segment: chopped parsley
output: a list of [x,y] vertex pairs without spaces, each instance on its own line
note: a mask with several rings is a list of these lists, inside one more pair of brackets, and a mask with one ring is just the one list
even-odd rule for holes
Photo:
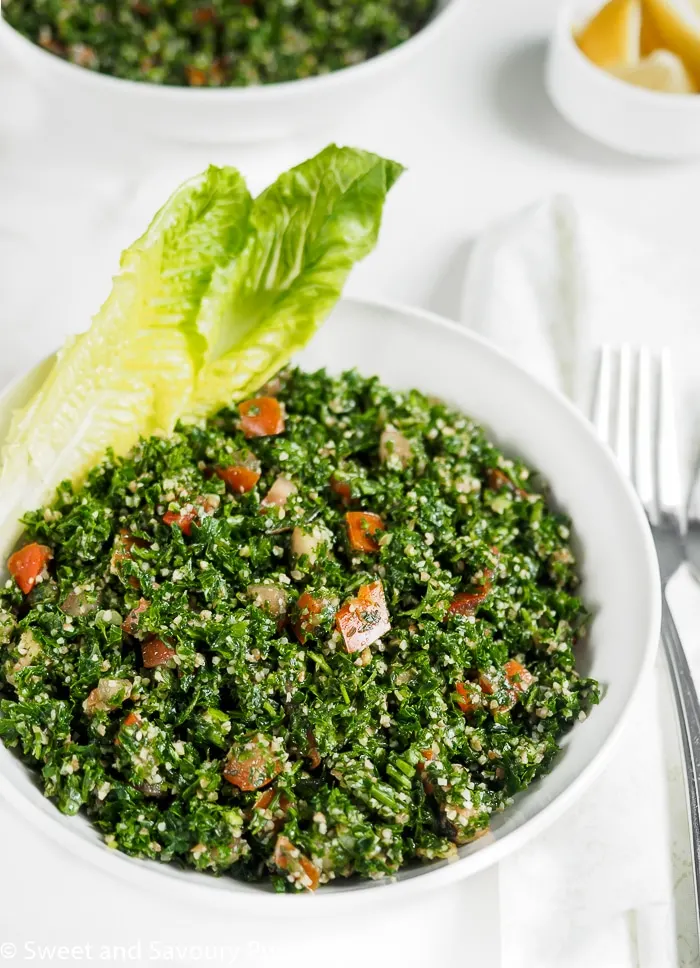
[[353,371],[336,378],[294,370],[278,377],[254,402],[226,409],[203,425],[180,425],[172,437],[144,439],[126,459],[106,458],[78,489],[63,484],[51,506],[25,516],[26,533],[0,600],[2,679],[0,737],[38,770],[46,795],[67,815],[83,809],[109,845],[129,854],[251,880],[269,879],[277,890],[311,889],[338,877],[383,878],[414,862],[445,858],[488,830],[491,818],[552,765],[562,735],[599,700],[598,685],[575,671],[575,647],[586,626],[567,519],[550,507],[543,485],[519,461],[506,458],[471,419],[416,391],[396,392]]

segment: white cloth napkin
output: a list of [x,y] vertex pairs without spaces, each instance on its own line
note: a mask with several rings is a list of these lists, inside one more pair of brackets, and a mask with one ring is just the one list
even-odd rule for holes
[[489,337],[546,382],[563,390],[585,409],[589,409],[595,351],[603,342],[645,344],[655,349],[669,345],[674,353],[683,448],[694,455],[700,444],[700,382],[697,378],[697,362],[700,357],[700,284],[698,280],[698,252],[672,248],[658,240],[636,237],[593,211],[583,210],[568,196],[556,196],[519,213],[485,232],[472,250],[463,294],[462,317],[466,324]]
[[[502,964],[512,968],[670,968],[678,964],[673,886],[673,841],[680,839],[680,852],[689,848],[673,831],[669,798],[677,805],[683,794],[675,733],[661,727],[674,716],[660,662],[655,677],[646,683],[627,730],[605,772],[579,804],[547,832],[500,866]],[[496,342],[517,361],[588,409],[595,348],[603,342],[675,346],[681,412],[700,414],[700,383],[696,378],[700,346],[700,290],[692,253],[672,252],[630,236],[597,216],[580,210],[570,198],[559,196],[534,206],[486,232],[471,252],[463,296],[463,322]],[[690,452],[697,438],[697,424],[685,419],[680,429],[685,449]],[[669,768],[675,785],[669,786]]]

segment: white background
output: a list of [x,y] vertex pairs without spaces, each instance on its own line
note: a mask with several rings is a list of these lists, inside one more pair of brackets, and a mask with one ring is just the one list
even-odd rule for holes
[[[641,162],[612,153],[579,135],[559,119],[545,97],[542,80],[544,49],[557,6],[556,0],[470,0],[448,46],[393,92],[379,93],[365,112],[281,145],[200,149],[144,144],[121,133],[81,132],[7,63],[0,63],[0,378],[3,383],[60,343],[66,333],[83,328],[105,294],[121,248],[138,235],[172,186],[210,162],[236,164],[256,190],[331,140],[367,148],[400,160],[409,170],[392,192],[379,248],[354,274],[347,291],[426,307],[455,317],[470,239],[491,221],[553,192],[563,191],[630,228],[674,245],[697,246],[700,209],[697,166]],[[0,962],[180,964],[305,965],[326,961],[334,965],[420,965],[445,961],[512,968],[512,937],[502,944],[509,911],[502,910],[503,887],[498,869],[399,909],[387,901],[346,919],[265,924],[233,913],[225,918],[203,909],[180,907],[112,880],[43,839],[0,802],[0,941],[17,949],[0,945]],[[519,881],[530,901],[543,886],[535,870],[531,882]],[[38,944],[78,946],[72,953],[37,949]],[[692,612],[688,605],[686,631],[698,640]],[[559,826],[561,850],[567,850],[567,818]],[[604,953],[585,963],[615,968]],[[201,960],[198,944],[213,946]],[[601,858],[601,885],[607,878]]]

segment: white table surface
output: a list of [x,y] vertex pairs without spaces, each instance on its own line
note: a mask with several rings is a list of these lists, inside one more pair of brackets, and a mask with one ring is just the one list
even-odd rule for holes
[[[463,19],[448,48],[398,89],[377,96],[362,115],[339,119],[332,129],[305,134],[290,142],[253,147],[181,148],[141,144],[132,138],[85,137],[6,63],[0,70],[0,384],[20,372],[84,323],[104,296],[121,247],[137,236],[171,187],[209,162],[237,164],[255,190],[332,140],[365,147],[398,159],[410,169],[392,193],[379,248],[353,275],[347,292],[415,304],[455,317],[470,238],[492,220],[555,191],[564,191],[633,229],[679,245],[697,246],[700,205],[697,165],[665,165],[624,158],[590,142],[560,120],[546,99],[541,78],[545,45],[557,0],[475,0],[464,5]],[[266,924],[247,917],[224,918],[204,909],[182,908],[129,888],[84,864],[36,833],[0,801],[0,962],[90,963],[250,965],[318,963],[416,966],[455,957],[496,968],[514,961],[500,945],[499,871],[495,868],[459,886],[433,893],[419,904],[381,905],[351,923],[335,918],[302,925]],[[694,651],[700,654],[700,591],[683,575],[674,590],[683,627]],[[593,943],[585,964],[610,968]],[[683,809],[676,804],[672,812],[678,838],[683,839]],[[681,942],[683,964],[694,964],[689,942]],[[558,821],[565,850],[568,820]]]

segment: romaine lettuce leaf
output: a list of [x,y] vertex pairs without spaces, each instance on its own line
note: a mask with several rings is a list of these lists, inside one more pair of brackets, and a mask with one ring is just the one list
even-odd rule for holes
[[14,525],[24,511],[39,506],[64,479],[76,483],[111,448],[118,456],[126,453],[142,435],[171,432],[178,418],[207,416],[221,407],[253,393],[307,341],[332,308],[354,263],[369,253],[376,243],[386,194],[403,168],[368,152],[333,146],[282,176],[253,202],[241,176],[234,168],[212,168],[182,185],[160,210],[144,235],[125,252],[110,294],[88,331],[68,341],[29,405],[15,415],[4,444],[0,474],[0,516],[5,550],[18,533]]
[[39,502],[65,477],[76,481],[110,448],[125,454],[141,435],[160,430],[169,431],[191,399],[196,371],[207,350],[195,324],[201,301],[217,266],[234,258],[246,242],[251,199],[241,175],[232,168],[212,168],[181,186],[161,209],[143,236],[125,251],[110,294],[88,331],[68,341],[42,386],[26,408],[15,415],[5,442],[0,479],[0,521]]
[[254,201],[250,216],[251,231],[245,249],[236,261],[216,271],[196,324],[208,343],[208,360],[198,374],[192,410],[204,417],[231,402],[250,395],[304,346],[335,305],[352,266],[375,247],[387,192],[403,170],[400,165],[364,151],[330,145],[318,155],[284,174]]

